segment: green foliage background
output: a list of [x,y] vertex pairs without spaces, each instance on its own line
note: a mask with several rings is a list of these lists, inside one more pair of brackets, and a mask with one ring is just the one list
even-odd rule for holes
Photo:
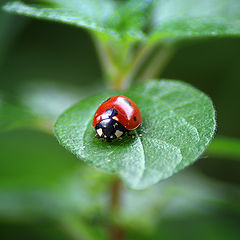
[[[122,200],[122,206],[117,216],[112,216],[108,210],[110,196],[108,190],[114,177],[83,165],[57,143],[54,136],[48,133],[57,117],[68,107],[87,96],[105,89],[100,66],[92,40],[84,30],[61,24],[36,20],[0,12],[0,84],[1,104],[0,111],[9,104],[9,113],[4,116],[4,126],[8,124],[8,129],[15,127],[14,117],[22,119],[24,128],[1,132],[0,137],[0,224],[1,239],[83,239],[108,239],[107,227],[112,220],[124,229],[127,239],[178,239],[180,235],[186,239],[238,239],[239,235],[240,208],[239,171],[240,164],[239,160],[240,116],[239,108],[240,72],[240,39],[233,37],[183,39],[177,43],[175,54],[161,74],[161,78],[177,79],[190,83],[210,96],[215,104],[218,125],[217,138],[197,163],[168,180],[143,191],[135,192],[124,186]],[[23,106],[31,110],[22,113],[17,111]]]

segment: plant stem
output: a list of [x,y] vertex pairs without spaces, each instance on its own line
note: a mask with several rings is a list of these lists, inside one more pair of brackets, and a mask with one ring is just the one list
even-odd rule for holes
[[139,81],[142,81],[156,77],[161,73],[171,58],[171,57],[173,54],[173,49],[169,47],[165,48],[161,48],[152,59],[141,75],[139,79]]
[[145,44],[147,45],[143,45],[140,50],[136,53],[136,57],[134,58],[130,67],[130,70],[127,77],[129,78],[129,82],[131,82],[136,76],[137,72],[139,71],[143,64],[146,60],[152,51],[154,47],[155,46],[151,45]]
[[128,88],[128,81],[126,80],[126,76],[123,72],[119,71],[117,75],[116,73],[115,80],[111,82],[113,82],[111,86],[112,89],[119,90],[123,90]]
[[153,45],[143,44],[140,48],[135,54],[135,55],[131,61],[130,62],[128,67],[124,72],[122,68],[118,70],[118,75],[116,76],[115,77],[113,88],[115,89],[119,89],[124,90],[128,88],[138,72],[152,51],[154,47]]
[[112,185],[111,192],[111,209],[114,211],[112,212],[117,212],[119,211],[120,201],[121,184],[121,180],[117,178],[113,183]]
[[[116,179],[113,183],[112,185],[111,192],[110,208],[111,214],[113,216],[113,220],[117,215],[120,207],[121,193],[122,184],[120,179]],[[109,229],[110,235],[110,239],[113,240],[123,240],[124,238],[124,234],[123,230],[112,221],[112,222]]]
[[[95,38],[95,45],[96,45],[102,66],[103,71],[106,77],[111,88],[118,90],[122,90],[127,89],[132,81],[136,76],[145,62],[156,46],[145,43],[132,55],[132,45],[121,47],[121,43],[114,48],[105,43],[100,40]],[[111,196],[110,205],[110,214],[112,218],[109,228],[110,240],[124,240],[124,233],[123,229],[116,224],[115,220],[118,216],[119,211],[120,207],[121,193],[121,183],[120,179],[116,179],[113,183],[110,192]],[[142,77],[144,80],[154,76],[155,77],[160,70],[163,69],[170,58],[171,54],[170,49],[162,48],[160,53],[156,54],[155,56],[148,66]],[[130,61],[127,59],[130,58]]]
[[104,76],[105,79],[108,79],[113,80],[110,78],[116,74],[117,70],[117,68],[114,63],[113,57],[112,57],[110,49],[108,49],[108,46],[101,41],[97,36],[93,35],[92,34],[92,38],[93,40],[95,45],[96,51],[98,54],[99,60]]

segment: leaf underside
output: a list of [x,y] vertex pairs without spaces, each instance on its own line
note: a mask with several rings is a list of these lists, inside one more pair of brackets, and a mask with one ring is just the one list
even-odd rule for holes
[[133,131],[131,136],[125,136],[121,141],[105,142],[95,138],[95,131],[92,125],[93,115],[100,104],[112,94],[102,94],[85,99],[72,107],[60,116],[56,123],[55,128],[56,135],[60,143],[80,159],[89,164],[104,171],[112,173],[117,173],[131,188],[138,189],[142,189],[147,187],[169,177],[192,163],[201,155],[212,138],[215,130],[215,115],[213,106],[211,101],[206,95],[187,84],[177,81],[163,80],[161,81],[153,80],[146,83],[137,85],[123,93],[137,103],[143,116],[143,121],[141,125],[137,130]]
[[240,34],[240,0],[188,0],[151,0],[153,1],[139,0],[120,1],[108,0],[103,1],[93,0],[71,0],[67,1],[61,0],[37,0],[32,3],[24,3],[20,1],[9,2],[4,8],[7,11],[34,17],[62,22],[102,33],[109,38],[127,38],[133,41],[140,40],[147,40],[154,41],[160,39],[172,37],[214,36],[236,35]]

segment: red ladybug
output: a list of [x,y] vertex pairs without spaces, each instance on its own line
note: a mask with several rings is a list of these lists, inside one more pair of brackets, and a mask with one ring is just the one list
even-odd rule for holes
[[110,142],[115,139],[119,138],[123,136],[128,132],[137,128],[141,124],[142,120],[141,114],[139,109],[137,105],[130,99],[126,97],[121,95],[117,95],[112,97],[108,99],[100,105],[95,114],[92,125],[96,130],[96,138],[102,138],[105,140]]

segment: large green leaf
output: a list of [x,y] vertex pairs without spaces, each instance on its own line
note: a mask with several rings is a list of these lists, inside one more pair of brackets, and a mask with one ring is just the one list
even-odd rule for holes
[[178,36],[183,37],[198,36],[231,35],[240,34],[240,2],[237,0],[177,0],[137,0],[119,1],[109,0],[105,1],[93,0],[71,0],[67,1],[63,0],[37,0],[26,3],[19,1],[10,2],[5,6],[5,10],[29,16],[63,22],[107,34],[108,36],[121,37],[128,37],[133,40],[149,38],[153,40],[169,37],[174,37]]
[[129,186],[136,189],[145,188],[172,175],[195,161],[203,152],[213,136],[215,128],[215,115],[211,100],[206,95],[187,84],[175,81],[153,81],[155,80],[139,85],[128,90],[124,94],[134,100],[137,104],[142,112],[143,122],[141,126],[135,131],[133,136],[127,136],[121,141],[117,141],[110,143],[94,138],[95,132],[91,124],[93,116],[97,108],[111,94],[103,94],[91,97],[75,105],[60,116],[55,127],[55,132],[60,143],[82,160],[89,164],[108,172],[118,173]]

